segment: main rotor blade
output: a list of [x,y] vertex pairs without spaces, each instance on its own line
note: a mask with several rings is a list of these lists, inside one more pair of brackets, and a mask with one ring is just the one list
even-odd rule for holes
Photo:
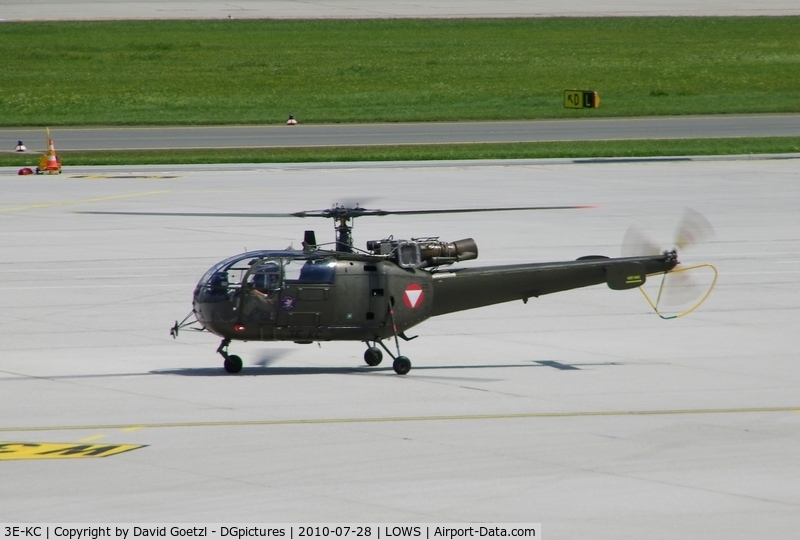
[[368,210],[368,212],[375,212],[371,215],[412,215],[435,214],[469,213],[488,212],[517,211],[561,210],[572,209],[583,209],[594,208],[597,206],[589,205],[572,205],[568,206],[542,206],[520,207],[504,207],[453,209],[412,210],[398,211]]
[[83,211],[75,212],[80,214],[111,215],[160,216],[185,217],[227,217],[250,218],[317,217],[344,219],[367,216],[406,215],[443,214],[489,212],[514,211],[581,209],[594,208],[590,205],[574,205],[572,206],[544,206],[522,207],[504,207],[457,209],[408,210],[402,211],[388,211],[376,209],[337,207],[321,210],[302,211],[291,213],[251,213],[229,212],[148,212],[126,211]]
[[126,211],[78,211],[77,214],[112,215],[156,216],[189,217],[239,217],[254,218],[267,217],[271,218],[276,217],[306,217],[299,213],[238,213],[234,212],[226,213],[202,212],[148,212]]

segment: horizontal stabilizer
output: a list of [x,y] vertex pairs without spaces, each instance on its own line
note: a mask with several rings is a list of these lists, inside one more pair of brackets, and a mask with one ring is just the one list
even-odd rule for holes
[[643,264],[636,262],[618,262],[620,263],[610,264],[606,267],[606,280],[609,288],[613,290],[625,290],[639,287],[645,283],[646,277],[646,270]]

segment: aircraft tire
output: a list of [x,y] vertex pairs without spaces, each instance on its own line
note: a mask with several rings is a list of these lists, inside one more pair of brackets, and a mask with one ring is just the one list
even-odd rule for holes
[[364,359],[367,365],[372,366],[376,366],[380,364],[383,358],[382,352],[379,348],[375,347],[369,347],[364,354]]
[[242,369],[243,365],[242,360],[239,356],[235,355],[230,355],[225,358],[224,365],[225,371],[232,374],[239,373]]
[[405,375],[410,371],[411,367],[411,362],[407,357],[403,356],[399,356],[394,360],[393,367],[394,371],[399,375]]

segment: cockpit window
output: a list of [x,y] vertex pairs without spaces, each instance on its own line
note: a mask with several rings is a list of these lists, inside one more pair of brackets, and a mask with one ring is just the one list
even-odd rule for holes
[[209,285],[212,280],[212,278],[218,280],[220,275],[226,267],[230,265],[234,261],[239,259],[239,256],[235,256],[221,261],[210,268],[201,278],[198,285]]
[[249,269],[246,261],[242,261],[239,257],[233,257],[225,260],[212,267],[201,279],[196,292],[197,299],[202,302],[219,302],[232,299],[241,285],[243,279]]
[[249,286],[263,293],[267,293],[281,287],[281,277],[282,273],[280,260],[274,260],[268,259],[258,261],[253,264],[248,279],[247,279]]
[[302,283],[333,283],[335,278],[336,270],[336,260],[309,260],[301,267],[298,281]]
[[285,282],[296,283],[334,283],[336,271],[336,260],[320,258],[276,256],[268,252],[250,252],[231,257],[218,263],[206,272],[198,284],[196,295],[201,302],[217,302],[236,297],[241,288],[253,289],[266,294],[282,287]]
[[201,302],[207,302],[211,303],[224,301],[230,299],[230,293],[228,276],[226,272],[218,270],[210,275],[205,283],[197,286],[196,295]]

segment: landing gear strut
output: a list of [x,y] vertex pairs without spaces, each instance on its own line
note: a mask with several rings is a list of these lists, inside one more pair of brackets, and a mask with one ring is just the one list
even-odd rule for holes
[[381,363],[383,356],[382,351],[377,347],[379,346],[393,358],[393,368],[396,373],[400,375],[405,375],[411,370],[411,361],[406,357],[401,355],[398,336],[403,337],[404,340],[409,340],[414,338],[408,338],[402,333],[398,333],[393,310],[392,308],[393,298],[388,308],[392,324],[397,353],[396,357],[386,346],[381,339],[375,339],[370,345],[370,341],[364,341],[368,347],[364,354],[364,359],[367,364],[371,366],[376,366]]
[[397,328],[393,309],[394,297],[391,297],[388,307],[393,329],[395,343],[397,351],[397,356],[392,355],[390,351],[384,346],[382,342],[379,342],[384,349],[394,358],[393,367],[394,371],[399,375],[405,375],[411,370],[411,361],[406,357],[401,355],[400,350]]
[[232,374],[239,373],[242,369],[243,365],[242,360],[238,355],[228,355],[227,348],[230,343],[230,339],[225,339],[223,339],[217,351],[224,359],[224,368],[227,372]]
[[383,354],[379,346],[393,359],[393,368],[398,375],[405,375],[411,370],[411,363],[408,358],[399,354],[399,345],[397,350],[398,355],[393,354],[391,350],[386,347],[382,340],[375,340],[371,346],[369,341],[365,342],[368,347],[364,354],[365,362],[369,365],[374,367],[380,364],[383,358]]

